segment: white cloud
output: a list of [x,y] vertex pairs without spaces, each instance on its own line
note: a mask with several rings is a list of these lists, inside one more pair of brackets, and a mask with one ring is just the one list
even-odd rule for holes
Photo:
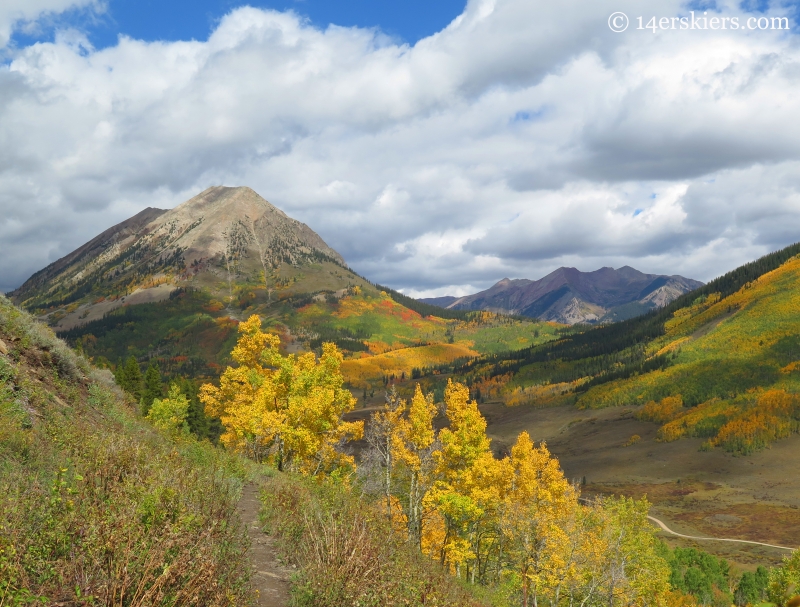
[[[677,2],[476,0],[446,29],[412,46],[398,45],[376,31],[336,27],[318,30],[291,14],[240,7],[225,17],[206,42],[143,42],[123,37],[116,46],[95,52],[76,32],[61,32],[55,42],[13,51],[12,61],[0,72],[0,288],[13,288],[35,271],[145,206],[173,206],[212,184],[248,185],[317,231],[358,270],[374,280],[415,293],[465,293],[507,276],[537,278],[563,264],[590,271],[607,264],[707,279],[763,253],[796,240],[800,225],[800,124],[800,54],[793,34],[765,31],[638,31],[635,15],[675,16],[687,12]],[[619,9],[632,16],[632,27],[620,35],[609,31],[607,17]],[[2,8],[0,24],[32,18]],[[732,2],[719,14],[747,18]],[[54,1],[39,11],[67,7]]]
[[8,43],[14,30],[35,31],[39,20],[65,11],[69,9],[89,6],[93,6],[100,10],[102,9],[102,3],[98,0],[4,0],[0,5],[0,49],[4,48]]

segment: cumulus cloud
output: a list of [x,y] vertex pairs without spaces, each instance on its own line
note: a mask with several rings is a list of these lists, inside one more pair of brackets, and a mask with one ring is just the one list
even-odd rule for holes
[[35,31],[39,25],[40,20],[56,15],[70,9],[92,6],[97,9],[102,9],[102,3],[98,0],[4,0],[0,5],[0,50],[8,44],[14,30]]
[[[358,271],[379,282],[417,294],[460,294],[483,288],[505,276],[537,278],[563,264],[590,271],[605,265],[708,279],[758,255],[796,240],[800,223],[800,125],[800,54],[793,33],[767,30],[637,31],[635,16],[683,16],[690,10],[678,2],[473,0],[446,29],[411,46],[395,42],[378,31],[331,26],[321,31],[289,13],[241,7],[224,17],[206,42],[146,42],[123,37],[116,46],[96,51],[75,31],[59,33],[54,41],[15,50],[0,75],[0,289],[13,288],[38,269],[146,206],[172,207],[212,184],[248,185],[288,213],[308,223]],[[631,15],[632,27],[620,34],[609,31],[607,16],[620,9]],[[719,3],[716,15],[748,19],[737,3]],[[26,17],[0,9],[0,28]]]

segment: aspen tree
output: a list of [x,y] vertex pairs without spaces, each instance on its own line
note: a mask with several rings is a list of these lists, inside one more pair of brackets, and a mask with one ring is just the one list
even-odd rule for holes
[[512,449],[511,464],[513,471],[512,486],[504,504],[502,526],[510,548],[511,557],[520,580],[523,607],[528,607],[531,600],[536,606],[542,594],[559,583],[565,575],[569,574],[568,552],[569,546],[569,527],[566,523],[573,517],[578,506],[575,491],[564,477],[557,460],[552,458],[544,443],[536,449],[527,432],[522,432]]
[[385,403],[382,409],[372,415],[366,428],[365,437],[377,459],[382,469],[381,481],[388,519],[393,521],[392,502],[393,479],[395,463],[395,444],[399,430],[399,424],[407,403],[397,395],[396,389],[393,385],[386,395]]
[[254,315],[239,326],[240,337],[231,355],[238,366],[227,368],[221,377],[219,388],[207,383],[201,388],[200,399],[205,405],[207,414],[220,417],[226,430],[220,439],[224,444],[259,461],[269,456],[274,457],[279,470],[288,467],[303,473],[315,475],[339,465],[353,465],[353,458],[342,454],[337,448],[343,441],[361,438],[363,434],[363,422],[343,422],[341,415],[353,409],[356,402],[351,393],[344,388],[340,367],[343,357],[334,344],[324,343],[319,359],[312,353],[283,356],[279,350],[279,337],[262,331],[260,317]]
[[469,537],[473,524],[484,515],[485,511],[469,493],[472,477],[472,467],[480,458],[491,457],[489,450],[490,441],[486,435],[486,421],[480,413],[476,401],[469,401],[469,391],[466,386],[448,380],[445,392],[445,412],[450,425],[439,432],[440,450],[434,453],[437,464],[438,479],[431,493],[431,498],[445,522],[445,536],[440,551],[441,564],[449,563],[454,566],[459,577],[463,566],[477,558],[470,545]]
[[433,482],[435,469],[434,454],[437,450],[436,434],[433,426],[436,410],[432,394],[424,395],[418,383],[408,411],[408,417],[398,419],[398,432],[394,435],[393,452],[396,460],[401,462],[407,475],[407,491],[403,501],[407,521],[408,539],[417,548],[421,547],[423,516],[423,504]]

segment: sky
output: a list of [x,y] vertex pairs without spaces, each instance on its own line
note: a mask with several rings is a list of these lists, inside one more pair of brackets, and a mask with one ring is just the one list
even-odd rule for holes
[[476,0],[433,3],[317,0],[238,3],[231,0],[168,1],[4,0],[0,7],[0,290],[7,291],[107,228],[149,206],[171,208],[212,185],[246,185],[317,232],[363,276],[415,296],[462,295],[482,290],[504,277],[537,279],[562,265],[588,270],[629,265],[645,272],[682,275],[704,281],[800,239],[800,61],[794,4],[765,2],[606,0]]

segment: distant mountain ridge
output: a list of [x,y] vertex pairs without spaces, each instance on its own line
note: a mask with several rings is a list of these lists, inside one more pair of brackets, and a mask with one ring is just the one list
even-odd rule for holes
[[538,318],[567,324],[612,322],[626,319],[663,306],[685,293],[703,286],[702,282],[675,275],[669,276],[643,273],[629,266],[616,269],[607,267],[591,272],[582,272],[574,268],[562,267],[538,280],[504,278],[488,289],[472,295],[458,298],[447,297],[429,298],[420,301],[456,310],[483,310]]

